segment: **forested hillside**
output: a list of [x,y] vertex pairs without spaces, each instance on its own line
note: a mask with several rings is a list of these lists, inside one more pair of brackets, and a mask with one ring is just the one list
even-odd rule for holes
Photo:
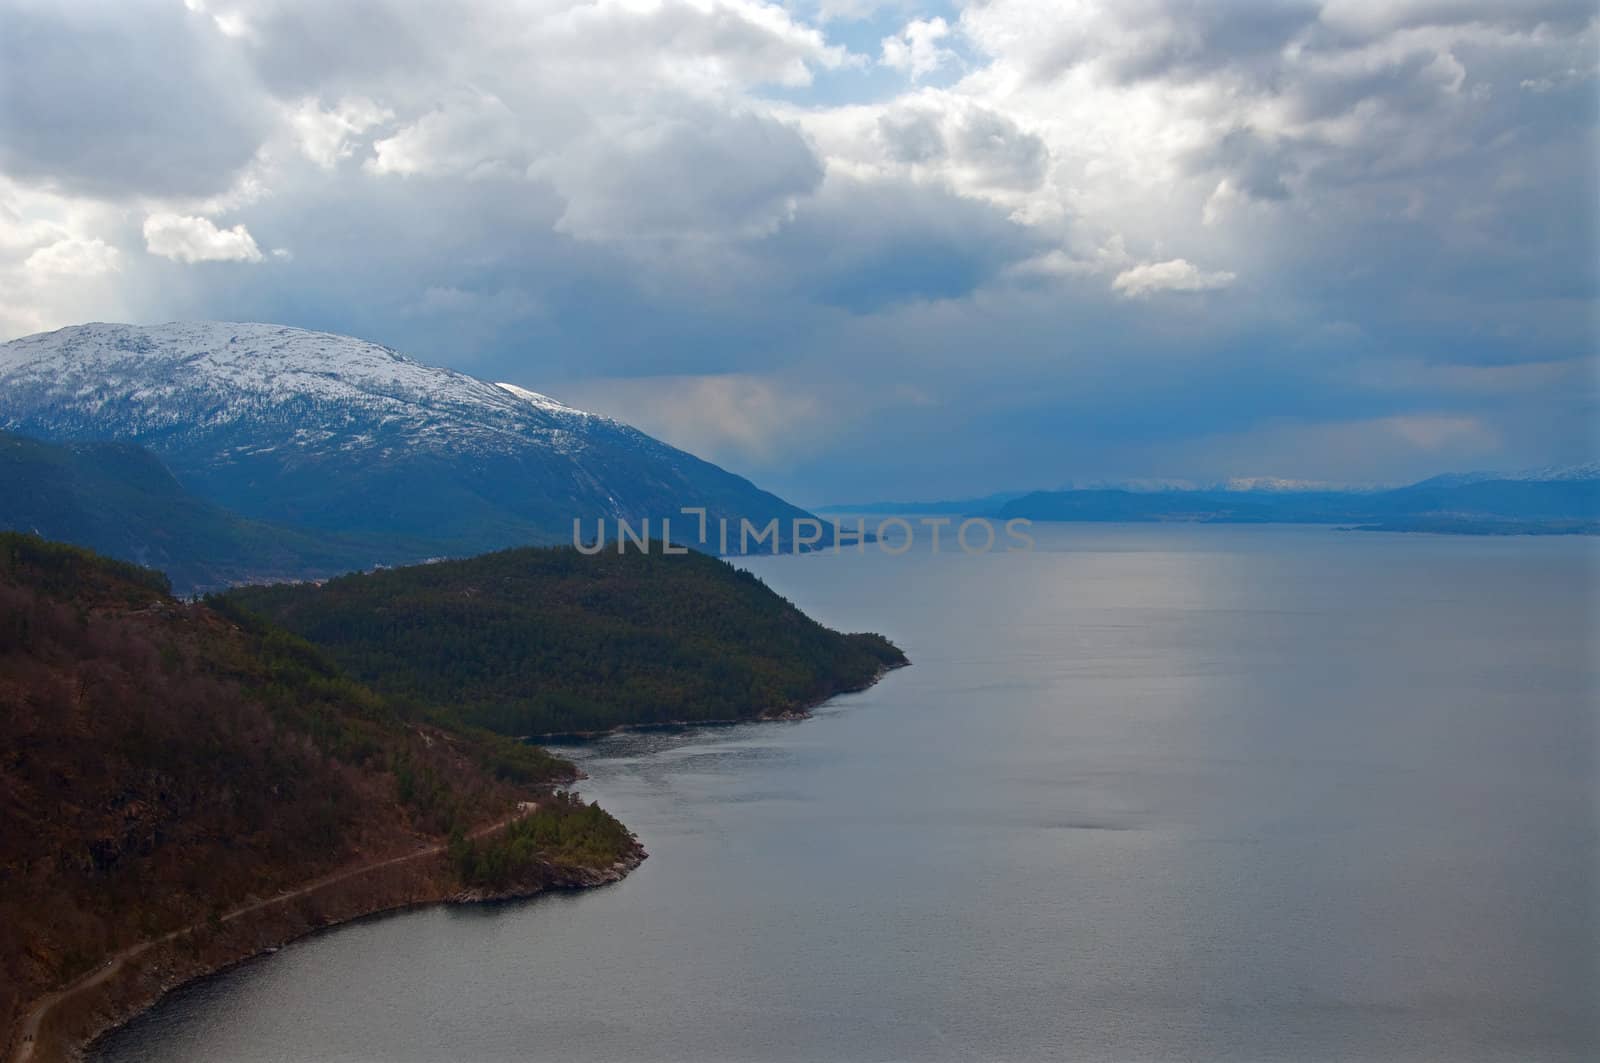
[[304,641],[255,619],[173,599],[161,574],[27,536],[4,533],[0,538],[0,971],[0,1047],[25,1002],[90,970],[119,949],[216,916],[249,897],[266,897],[336,868],[445,841],[507,816],[525,799],[539,799],[541,823],[524,826],[514,838],[474,842],[472,863],[458,863],[461,888],[537,872],[540,861],[613,861],[630,839],[618,824],[596,808],[549,797],[544,785],[573,778],[572,766],[536,748],[413,713],[348,677]]
[[341,577],[319,586],[309,584],[238,588],[222,599],[307,638],[355,676],[389,695],[431,706],[445,706],[469,723],[516,735],[599,730],[624,725],[754,718],[804,710],[831,695],[867,686],[884,670],[907,662],[900,651],[880,635],[839,634],[810,619],[749,573],[701,553],[664,556],[658,552],[585,556],[570,548],[528,548],[457,561]]

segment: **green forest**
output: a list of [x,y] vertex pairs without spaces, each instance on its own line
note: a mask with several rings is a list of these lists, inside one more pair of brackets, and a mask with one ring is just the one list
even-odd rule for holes
[[538,874],[547,861],[585,867],[602,867],[625,857],[636,842],[623,825],[594,803],[586,803],[573,794],[558,792],[540,800],[537,808],[486,840],[472,840],[459,827],[450,837],[448,856],[461,883],[473,888],[504,889],[508,884],[524,882]]
[[601,731],[615,726],[748,719],[803,710],[835,694],[865,687],[886,669],[906,663],[903,653],[879,634],[839,634],[812,620],[750,573],[704,554],[625,553],[585,556],[568,547],[511,550],[468,559],[339,577],[324,583],[238,588],[215,600],[221,608],[264,618],[308,640],[356,678],[394,699],[475,726],[514,736]]

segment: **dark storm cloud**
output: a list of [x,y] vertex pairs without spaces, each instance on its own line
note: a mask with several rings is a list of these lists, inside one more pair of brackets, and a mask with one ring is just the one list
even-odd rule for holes
[[74,191],[110,195],[203,195],[223,191],[255,153],[269,129],[271,114],[232,54],[219,44],[209,20],[173,5],[109,4],[9,5],[0,15],[0,171],[17,178],[38,181]]
[[907,300],[949,300],[967,296],[1006,267],[1043,250],[1043,241],[997,209],[932,188],[900,188],[840,180],[759,250],[762,257],[798,282],[797,291],[822,303],[865,314]]

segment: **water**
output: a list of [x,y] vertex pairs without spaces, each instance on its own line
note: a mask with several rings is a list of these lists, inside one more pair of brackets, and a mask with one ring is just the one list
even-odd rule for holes
[[831,625],[889,633],[916,661],[868,692],[837,700],[808,721],[613,738],[576,751],[593,778],[585,787],[639,832],[653,856],[624,883],[599,891],[490,908],[441,908],[339,928],[180,992],[102,1045],[101,1063],[153,1060],[769,1061],[1316,1060],[1573,1060],[1597,1058],[1596,583],[1600,542],[1385,535],[1307,528],[1070,526],[1041,530],[1032,555],[765,558],[750,566],[800,606]]

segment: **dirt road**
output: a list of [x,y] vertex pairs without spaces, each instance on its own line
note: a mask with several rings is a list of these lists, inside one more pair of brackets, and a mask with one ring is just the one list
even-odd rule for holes
[[[58,990],[38,999],[24,1018],[19,1031],[19,1040],[11,1058],[13,1063],[32,1063],[38,1033],[51,1010],[65,1000],[102,984],[119,973],[126,966],[152,948],[211,924],[210,919],[183,927],[156,938],[131,946],[112,955],[98,967]],[[401,864],[435,856],[445,851],[446,843],[440,843],[383,860],[349,867],[315,880],[299,888],[238,907],[221,916],[219,922],[226,923],[265,908],[286,903],[349,879]],[[520,806],[518,812],[473,831],[468,837],[475,840],[499,831],[533,809]]]

